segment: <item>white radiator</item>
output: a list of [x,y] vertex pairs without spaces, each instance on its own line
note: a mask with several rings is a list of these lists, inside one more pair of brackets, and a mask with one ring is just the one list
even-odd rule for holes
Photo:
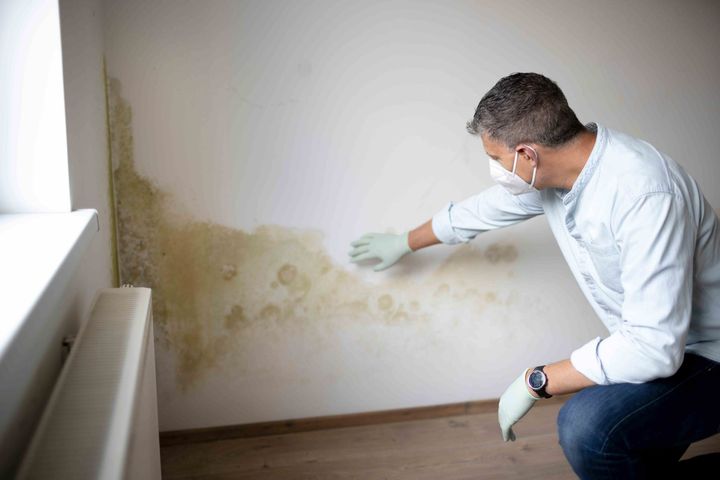
[[149,288],[122,287],[101,289],[97,291],[92,303],[90,316],[79,332],[18,472],[18,479],[160,479],[160,466],[151,293]]

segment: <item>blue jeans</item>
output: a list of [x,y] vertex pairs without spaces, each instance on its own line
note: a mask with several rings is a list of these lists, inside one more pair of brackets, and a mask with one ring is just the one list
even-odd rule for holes
[[639,384],[596,385],[579,391],[563,405],[557,417],[559,442],[574,472],[582,479],[691,478],[705,478],[696,474],[700,470],[711,471],[711,479],[720,469],[720,453],[701,456],[678,462],[691,443],[712,436],[720,431],[720,363],[686,351],[683,364],[673,376]]

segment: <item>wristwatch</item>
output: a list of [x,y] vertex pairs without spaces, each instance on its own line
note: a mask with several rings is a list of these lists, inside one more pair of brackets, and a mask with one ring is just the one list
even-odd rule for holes
[[545,365],[534,367],[527,379],[527,383],[528,387],[538,394],[541,398],[550,398],[553,396],[546,392],[546,388],[548,383],[548,378],[543,369],[544,369]]

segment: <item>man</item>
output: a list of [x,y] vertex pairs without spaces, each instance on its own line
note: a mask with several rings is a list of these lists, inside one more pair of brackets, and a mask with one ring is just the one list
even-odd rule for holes
[[695,181],[676,162],[646,142],[594,123],[581,125],[556,82],[536,73],[517,73],[503,78],[482,98],[467,129],[481,138],[489,159],[491,174],[498,184],[458,203],[450,202],[424,225],[400,235],[369,233],[352,243],[352,262],[379,257],[376,272],[389,267],[407,253],[436,243],[454,244],[468,242],[481,232],[508,226],[543,213],[581,289],[611,334],[605,338],[597,337],[573,351],[568,359],[524,370],[500,397],[498,417],[504,441],[516,440],[511,426],[524,416],[539,398],[575,393],[561,408],[557,421],[560,445],[576,474],[582,478],[642,478],[690,464],[678,461],[691,443],[720,432],[720,223]]

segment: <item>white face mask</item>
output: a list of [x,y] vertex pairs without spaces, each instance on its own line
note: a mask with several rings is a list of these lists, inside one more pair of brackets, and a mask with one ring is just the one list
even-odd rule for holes
[[[519,152],[516,151],[513,166],[512,172],[505,169],[499,162],[488,157],[490,169],[490,173],[493,180],[502,186],[510,193],[514,195],[518,195],[538,190],[534,186],[536,175],[537,165],[533,169],[532,178],[529,184],[516,174],[516,171]],[[537,154],[533,148],[526,145],[530,149]]]

